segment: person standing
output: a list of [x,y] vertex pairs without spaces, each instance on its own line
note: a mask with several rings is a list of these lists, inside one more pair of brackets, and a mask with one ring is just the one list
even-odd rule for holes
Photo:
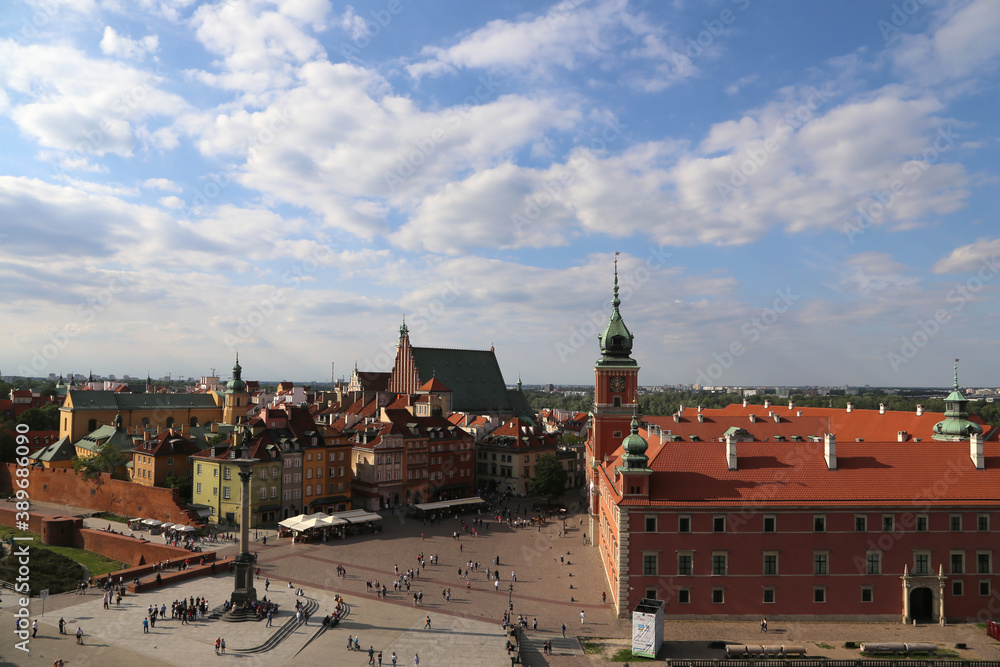
[[144,633],[147,634],[149,633],[149,619],[148,617],[144,617],[142,622],[143,630]]
[[32,624],[32,638],[36,637],[38,628],[38,624],[37,619],[35,619]]
[[222,637],[217,637],[215,641],[215,654],[218,655],[220,654],[221,638]]
[[82,628],[78,626],[78,628],[76,632],[76,636],[77,644],[82,645],[84,644],[83,639],[83,635]]
[[418,654],[415,654],[414,661],[414,667],[418,667],[420,662]]
[[381,650],[378,652],[377,661],[377,665],[378,667],[382,667],[383,653]]
[[581,626],[583,626],[585,618],[585,611],[583,610],[581,610],[580,614],[580,618]]
[[222,638],[220,644],[220,650],[222,655],[225,655],[226,651],[226,642],[224,638]]
[[566,636],[566,628],[565,623],[562,623],[561,625],[561,629],[562,637],[565,638]]
[[59,633],[61,634],[65,634],[65,622],[64,618],[61,617],[59,621]]
[[392,666],[393,667],[397,667],[397,656],[395,651],[394,650],[391,656]]

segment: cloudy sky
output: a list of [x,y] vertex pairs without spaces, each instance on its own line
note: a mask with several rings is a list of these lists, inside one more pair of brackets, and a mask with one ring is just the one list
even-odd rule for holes
[[247,378],[313,380],[360,369],[387,369],[404,314],[415,346],[495,348],[508,382],[588,383],[597,354],[596,334],[607,320],[617,250],[625,320],[635,336],[642,383],[946,385],[955,357],[961,357],[963,385],[1000,385],[997,338],[1000,235],[998,224],[1000,12],[993,0],[797,3],[594,0],[537,1],[294,0],[24,0],[4,4],[0,22],[0,269],[4,286],[0,326],[0,373],[11,374],[85,373],[192,376],[227,371],[238,348]]

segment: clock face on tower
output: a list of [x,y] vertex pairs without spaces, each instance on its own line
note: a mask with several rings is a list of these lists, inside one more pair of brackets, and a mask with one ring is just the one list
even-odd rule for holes
[[620,392],[625,390],[626,384],[625,378],[621,376],[615,376],[610,378],[609,387],[613,392]]

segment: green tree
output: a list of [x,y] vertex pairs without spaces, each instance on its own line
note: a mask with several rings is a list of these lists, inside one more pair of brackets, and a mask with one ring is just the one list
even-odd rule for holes
[[33,431],[59,431],[59,406],[53,403],[49,403],[43,406],[30,408],[21,415],[18,421],[25,424]]
[[181,499],[187,502],[191,502],[193,495],[193,479],[186,476],[181,476],[169,475],[164,482],[164,486],[168,488],[178,488]]
[[106,443],[98,448],[96,455],[85,457],[75,457],[72,461],[73,467],[77,474],[81,475],[86,479],[93,479],[101,473],[109,473],[112,477],[117,479],[128,480],[127,475],[124,471],[124,467],[129,460],[127,455],[118,451],[111,443]]
[[547,499],[551,503],[561,497],[565,490],[567,479],[567,473],[554,455],[547,454],[540,457],[534,467],[534,480],[532,488],[532,492]]

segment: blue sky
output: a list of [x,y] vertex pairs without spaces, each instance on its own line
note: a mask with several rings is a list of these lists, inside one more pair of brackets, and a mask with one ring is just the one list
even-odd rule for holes
[[0,369],[6,375],[81,372],[196,376],[229,367],[237,348],[249,378],[313,380],[359,368],[388,370],[400,320],[405,314],[415,346],[494,347],[508,381],[587,383],[598,355],[596,334],[608,317],[614,255],[618,251],[625,321],[634,333],[642,383],[945,385],[959,356],[963,384],[996,385],[998,274],[998,81],[1000,12],[991,0],[803,3],[568,0],[561,3],[266,0],[35,0],[5,5],[0,24],[0,268],[5,286],[0,334]]

